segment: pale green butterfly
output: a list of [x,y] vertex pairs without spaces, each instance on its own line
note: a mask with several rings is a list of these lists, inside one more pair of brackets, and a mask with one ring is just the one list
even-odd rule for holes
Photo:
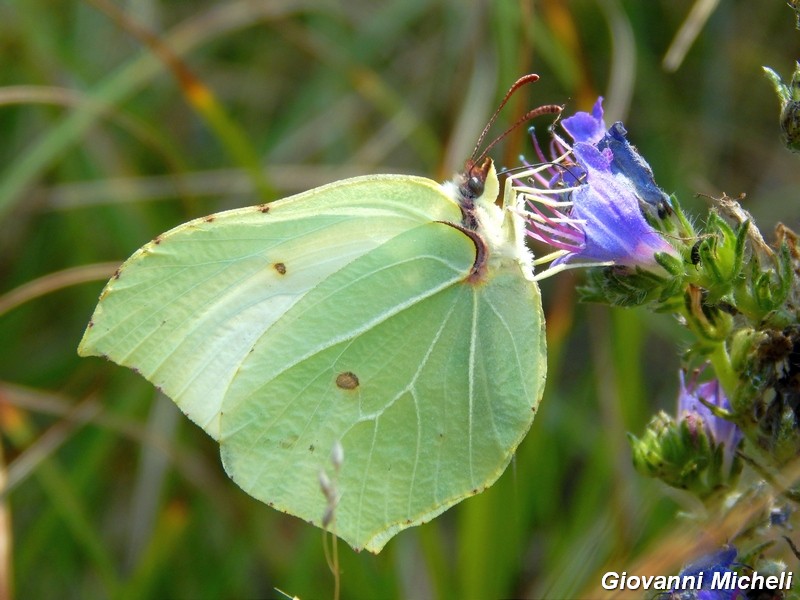
[[[378,552],[398,531],[430,520],[454,504],[489,487],[501,475],[531,424],[545,384],[544,318],[521,217],[515,213],[517,198],[507,179],[500,208],[495,203],[500,185],[491,159],[479,163],[469,162],[466,173],[443,185],[424,178],[400,175],[375,175],[342,180],[273,203],[223,212],[180,225],[143,246],[121,266],[106,286],[78,349],[81,356],[98,355],[136,370],[174,400],[181,410],[220,444],[224,470],[247,493],[273,507],[326,527],[334,509],[333,531],[353,547]],[[321,485],[334,446],[341,454],[334,482]],[[560,110],[549,105],[530,112],[524,118]]]

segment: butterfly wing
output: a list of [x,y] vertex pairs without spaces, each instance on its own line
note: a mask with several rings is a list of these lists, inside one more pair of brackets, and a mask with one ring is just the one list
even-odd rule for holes
[[334,483],[340,499],[335,511],[335,532],[355,547],[377,552],[398,530],[427,521],[464,498],[483,490],[499,477],[532,420],[541,389],[542,321],[535,287],[513,272],[501,272],[479,287],[465,283],[475,250],[465,235],[443,224],[433,224],[396,237],[378,251],[348,266],[309,294],[253,349],[231,389],[223,410],[221,445],[225,469],[247,492],[277,508],[320,524],[327,504],[317,485],[320,468],[332,472],[327,456],[338,439],[344,448],[344,461]]
[[[351,178],[270,204],[229,211],[185,223],[151,241],[126,261],[107,285],[78,349],[80,354],[102,356],[135,370],[165,392],[194,421],[215,439],[219,439],[219,416],[227,390],[254,344],[303,296],[345,265],[378,247],[397,234],[433,220],[458,218],[460,213],[455,203],[444,203],[437,185],[427,179],[398,176]],[[413,187],[414,194],[398,193],[397,182]]]
[[[136,369],[161,388],[197,423],[220,442],[225,470],[246,492],[274,507],[320,525],[329,503],[318,487],[321,469],[331,474],[338,499],[332,529],[354,547],[377,552],[397,531],[429,520],[463,498],[483,490],[498,478],[530,425],[542,389],[544,341],[538,288],[521,274],[520,265],[510,260],[495,265],[481,282],[468,281],[477,254],[474,241],[458,229],[440,221],[459,223],[460,207],[434,183],[420,178],[382,176],[344,181],[270,205],[268,213],[256,208],[233,211],[180,226],[138,251],[107,286],[79,350],[84,354],[99,354]],[[334,473],[328,456],[336,442],[343,444],[344,459],[339,473]]]

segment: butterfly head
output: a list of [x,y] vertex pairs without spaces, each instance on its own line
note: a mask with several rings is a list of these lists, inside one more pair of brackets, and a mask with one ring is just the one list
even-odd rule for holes
[[497,200],[499,189],[499,185],[494,165],[491,158],[486,157],[478,163],[468,159],[458,185],[459,201],[463,211],[469,211],[474,209],[476,201],[480,199],[493,203]]

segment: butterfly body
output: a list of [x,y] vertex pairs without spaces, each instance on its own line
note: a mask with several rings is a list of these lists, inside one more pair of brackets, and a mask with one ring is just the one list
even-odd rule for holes
[[336,478],[335,532],[354,547],[377,552],[398,531],[429,520],[462,499],[485,489],[500,476],[531,423],[543,389],[545,340],[540,295],[531,273],[531,255],[524,246],[521,219],[506,209],[515,199],[507,186],[502,208],[494,204],[500,185],[489,160],[477,170],[478,186],[466,176],[443,186],[424,178],[395,175],[368,176],[345,180],[266,205],[228,211],[186,223],[154,239],[129,258],[106,287],[78,350],[83,355],[99,355],[136,370],[165,392],[196,423],[220,443],[225,471],[248,493],[274,507],[320,525],[327,503],[318,486],[319,471],[330,469],[329,449],[340,443],[345,455]]

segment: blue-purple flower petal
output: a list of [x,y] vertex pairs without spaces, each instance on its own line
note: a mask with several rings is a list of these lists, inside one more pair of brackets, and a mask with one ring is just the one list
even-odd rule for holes
[[742,600],[746,597],[744,591],[736,587],[729,589],[712,589],[714,573],[722,574],[733,571],[732,567],[737,555],[737,550],[732,546],[725,546],[718,551],[702,557],[681,569],[679,576],[698,576],[702,573],[702,585],[700,589],[683,590],[671,589],[671,593],[676,594],[680,593],[680,598],[696,600]]
[[621,122],[616,122],[607,131],[597,145],[599,150],[610,149],[613,155],[611,166],[612,172],[620,174],[629,179],[635,188],[637,196],[646,203],[657,208],[664,205],[669,206],[669,198],[665,192],[656,185],[653,172],[650,166],[626,138],[627,132]]
[[578,250],[560,258],[557,262],[588,261],[600,262],[631,266],[652,267],[656,265],[655,254],[664,252],[675,255],[675,251],[647,222],[640,211],[638,200],[632,187],[626,178],[613,174],[611,170],[612,154],[609,148],[602,152],[589,143],[576,143],[572,150],[576,159],[586,173],[586,183],[572,193],[573,208],[569,216],[581,225],[585,238],[583,246]]
[[698,427],[704,427],[707,434],[715,443],[724,445],[724,461],[728,468],[732,463],[735,451],[743,437],[742,432],[736,424],[729,420],[716,415],[699,399],[701,398],[710,404],[725,410],[731,410],[729,401],[724,393],[718,380],[713,380],[699,384],[695,381],[686,382],[684,374],[681,370],[680,377],[680,387],[678,399],[678,416],[680,420],[686,421],[692,431],[696,431]]
[[573,138],[574,142],[585,142],[593,144],[598,144],[605,134],[606,130],[603,118],[602,97],[599,97],[594,106],[591,114],[586,112],[578,112],[562,121],[561,124],[565,131]]

